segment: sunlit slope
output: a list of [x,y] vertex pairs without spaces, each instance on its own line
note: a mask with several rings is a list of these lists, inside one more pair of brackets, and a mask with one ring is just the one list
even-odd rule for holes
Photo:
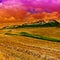
[[[0,49],[2,56],[1,59],[5,60],[2,58],[3,56],[4,58],[9,60],[10,58],[10,60],[17,59],[15,60],[22,59],[23,56],[24,58],[24,60],[28,60],[28,58],[31,60],[31,59],[33,60],[37,59],[38,60],[42,59],[40,60],[45,59],[45,55],[46,57],[47,55],[46,60],[47,58],[52,59],[59,59],[60,57],[60,45],[59,47],[60,43],[56,43],[45,41],[40,40],[40,41],[36,39],[24,37],[22,36],[10,36],[4,35],[0,35]],[[48,53],[47,54],[47,52],[48,52]],[[8,58],[7,59],[7,57],[8,57]]]
[[38,27],[34,28],[36,27],[32,28],[33,27],[29,28],[23,28],[11,29],[6,29],[2,31],[4,32],[8,32],[8,34],[10,30],[10,33],[15,34],[17,34],[21,32],[26,32],[37,35],[50,37],[55,38],[60,38],[60,28],[56,27]]
[[[11,60],[15,60],[22,59],[22,56],[24,60],[29,60],[27,59],[33,60],[37,60],[35,59],[40,60],[47,59],[51,59],[55,60],[56,59],[60,59],[60,43],[59,42],[55,42],[49,41],[38,39],[33,38],[24,36],[12,35],[7,35],[4,33],[9,33],[16,34],[22,32],[28,32],[28,33],[40,35],[45,36],[56,38],[60,38],[60,35],[58,34],[60,30],[60,28],[52,27],[46,27],[48,28],[44,27],[46,28],[42,27],[43,28],[37,27],[39,28],[26,28],[12,29],[6,29],[0,30],[0,49],[1,53],[0,54],[3,56],[0,58],[4,60],[3,57],[8,60],[10,59]],[[6,58],[7,57],[9,58]]]

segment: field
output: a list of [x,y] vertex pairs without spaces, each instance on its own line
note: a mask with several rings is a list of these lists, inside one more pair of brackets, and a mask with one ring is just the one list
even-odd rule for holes
[[39,36],[43,36],[56,39],[60,39],[60,28],[56,27],[37,27],[31,28],[33,27],[28,27],[26,28],[9,29],[4,29],[0,30],[0,60],[60,60],[60,42],[53,41],[49,41],[48,39],[48,42],[45,38],[45,40],[41,39],[39,39],[27,36],[21,35],[22,32],[24,32],[35,35]]

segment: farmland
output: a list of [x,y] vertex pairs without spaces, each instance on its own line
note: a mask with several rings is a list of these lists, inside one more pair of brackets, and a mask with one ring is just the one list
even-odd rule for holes
[[23,28],[11,29],[4,29],[0,30],[0,60],[2,59],[3,60],[50,60],[48,59],[52,60],[56,60],[60,59],[60,42],[54,42],[56,41],[52,42],[54,41],[49,41],[41,39],[38,39],[26,36],[18,35],[19,34],[23,32],[24,32],[35,35],[49,37],[49,38],[60,39],[60,28],[56,27],[33,27],[35,28],[29,27],[25,27],[27,28]]

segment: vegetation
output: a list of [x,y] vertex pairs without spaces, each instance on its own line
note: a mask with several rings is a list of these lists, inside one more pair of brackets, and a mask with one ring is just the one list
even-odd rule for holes
[[43,36],[36,35],[34,34],[30,34],[26,32],[20,32],[22,33],[18,33],[23,36],[30,37],[38,39],[46,40],[51,41],[60,42],[60,39],[47,37]]
[[33,34],[30,34],[26,32],[21,32],[17,34],[5,33],[7,35],[16,35],[29,37],[39,39],[50,41],[56,42],[60,42],[60,39],[47,37],[45,36],[41,36]]
[[49,20],[51,21],[47,21],[49,22],[47,23],[43,21],[39,21],[34,23],[28,24],[16,25],[8,26],[1,28],[4,29],[13,29],[20,28],[33,27],[55,27],[53,26],[57,27],[60,26],[60,23],[55,20]]

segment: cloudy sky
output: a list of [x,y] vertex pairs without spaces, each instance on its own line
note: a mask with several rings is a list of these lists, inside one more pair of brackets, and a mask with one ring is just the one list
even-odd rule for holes
[[0,9],[3,8],[9,9],[10,8],[15,9],[13,8],[26,9],[28,11],[32,10],[41,11],[48,11],[46,12],[55,11],[59,11],[60,13],[60,0],[0,0]]
[[[60,0],[0,0],[0,21],[2,20],[6,21],[4,20],[10,20],[14,19],[14,20],[18,19],[23,18],[23,14],[24,16],[28,16],[26,14],[26,11],[33,13],[39,12],[37,14],[41,12],[50,12],[48,13],[44,13],[47,14],[51,14],[49,15],[56,19],[56,16],[55,15],[57,14],[53,12],[57,12],[57,13],[60,12]],[[60,13],[58,14],[59,16],[60,18]],[[50,13],[51,12],[53,13]],[[28,14],[29,14],[29,13],[28,12]],[[55,16],[52,16],[53,15]],[[50,17],[49,16],[49,18],[50,18]],[[27,20],[28,20],[28,19],[27,18]]]

